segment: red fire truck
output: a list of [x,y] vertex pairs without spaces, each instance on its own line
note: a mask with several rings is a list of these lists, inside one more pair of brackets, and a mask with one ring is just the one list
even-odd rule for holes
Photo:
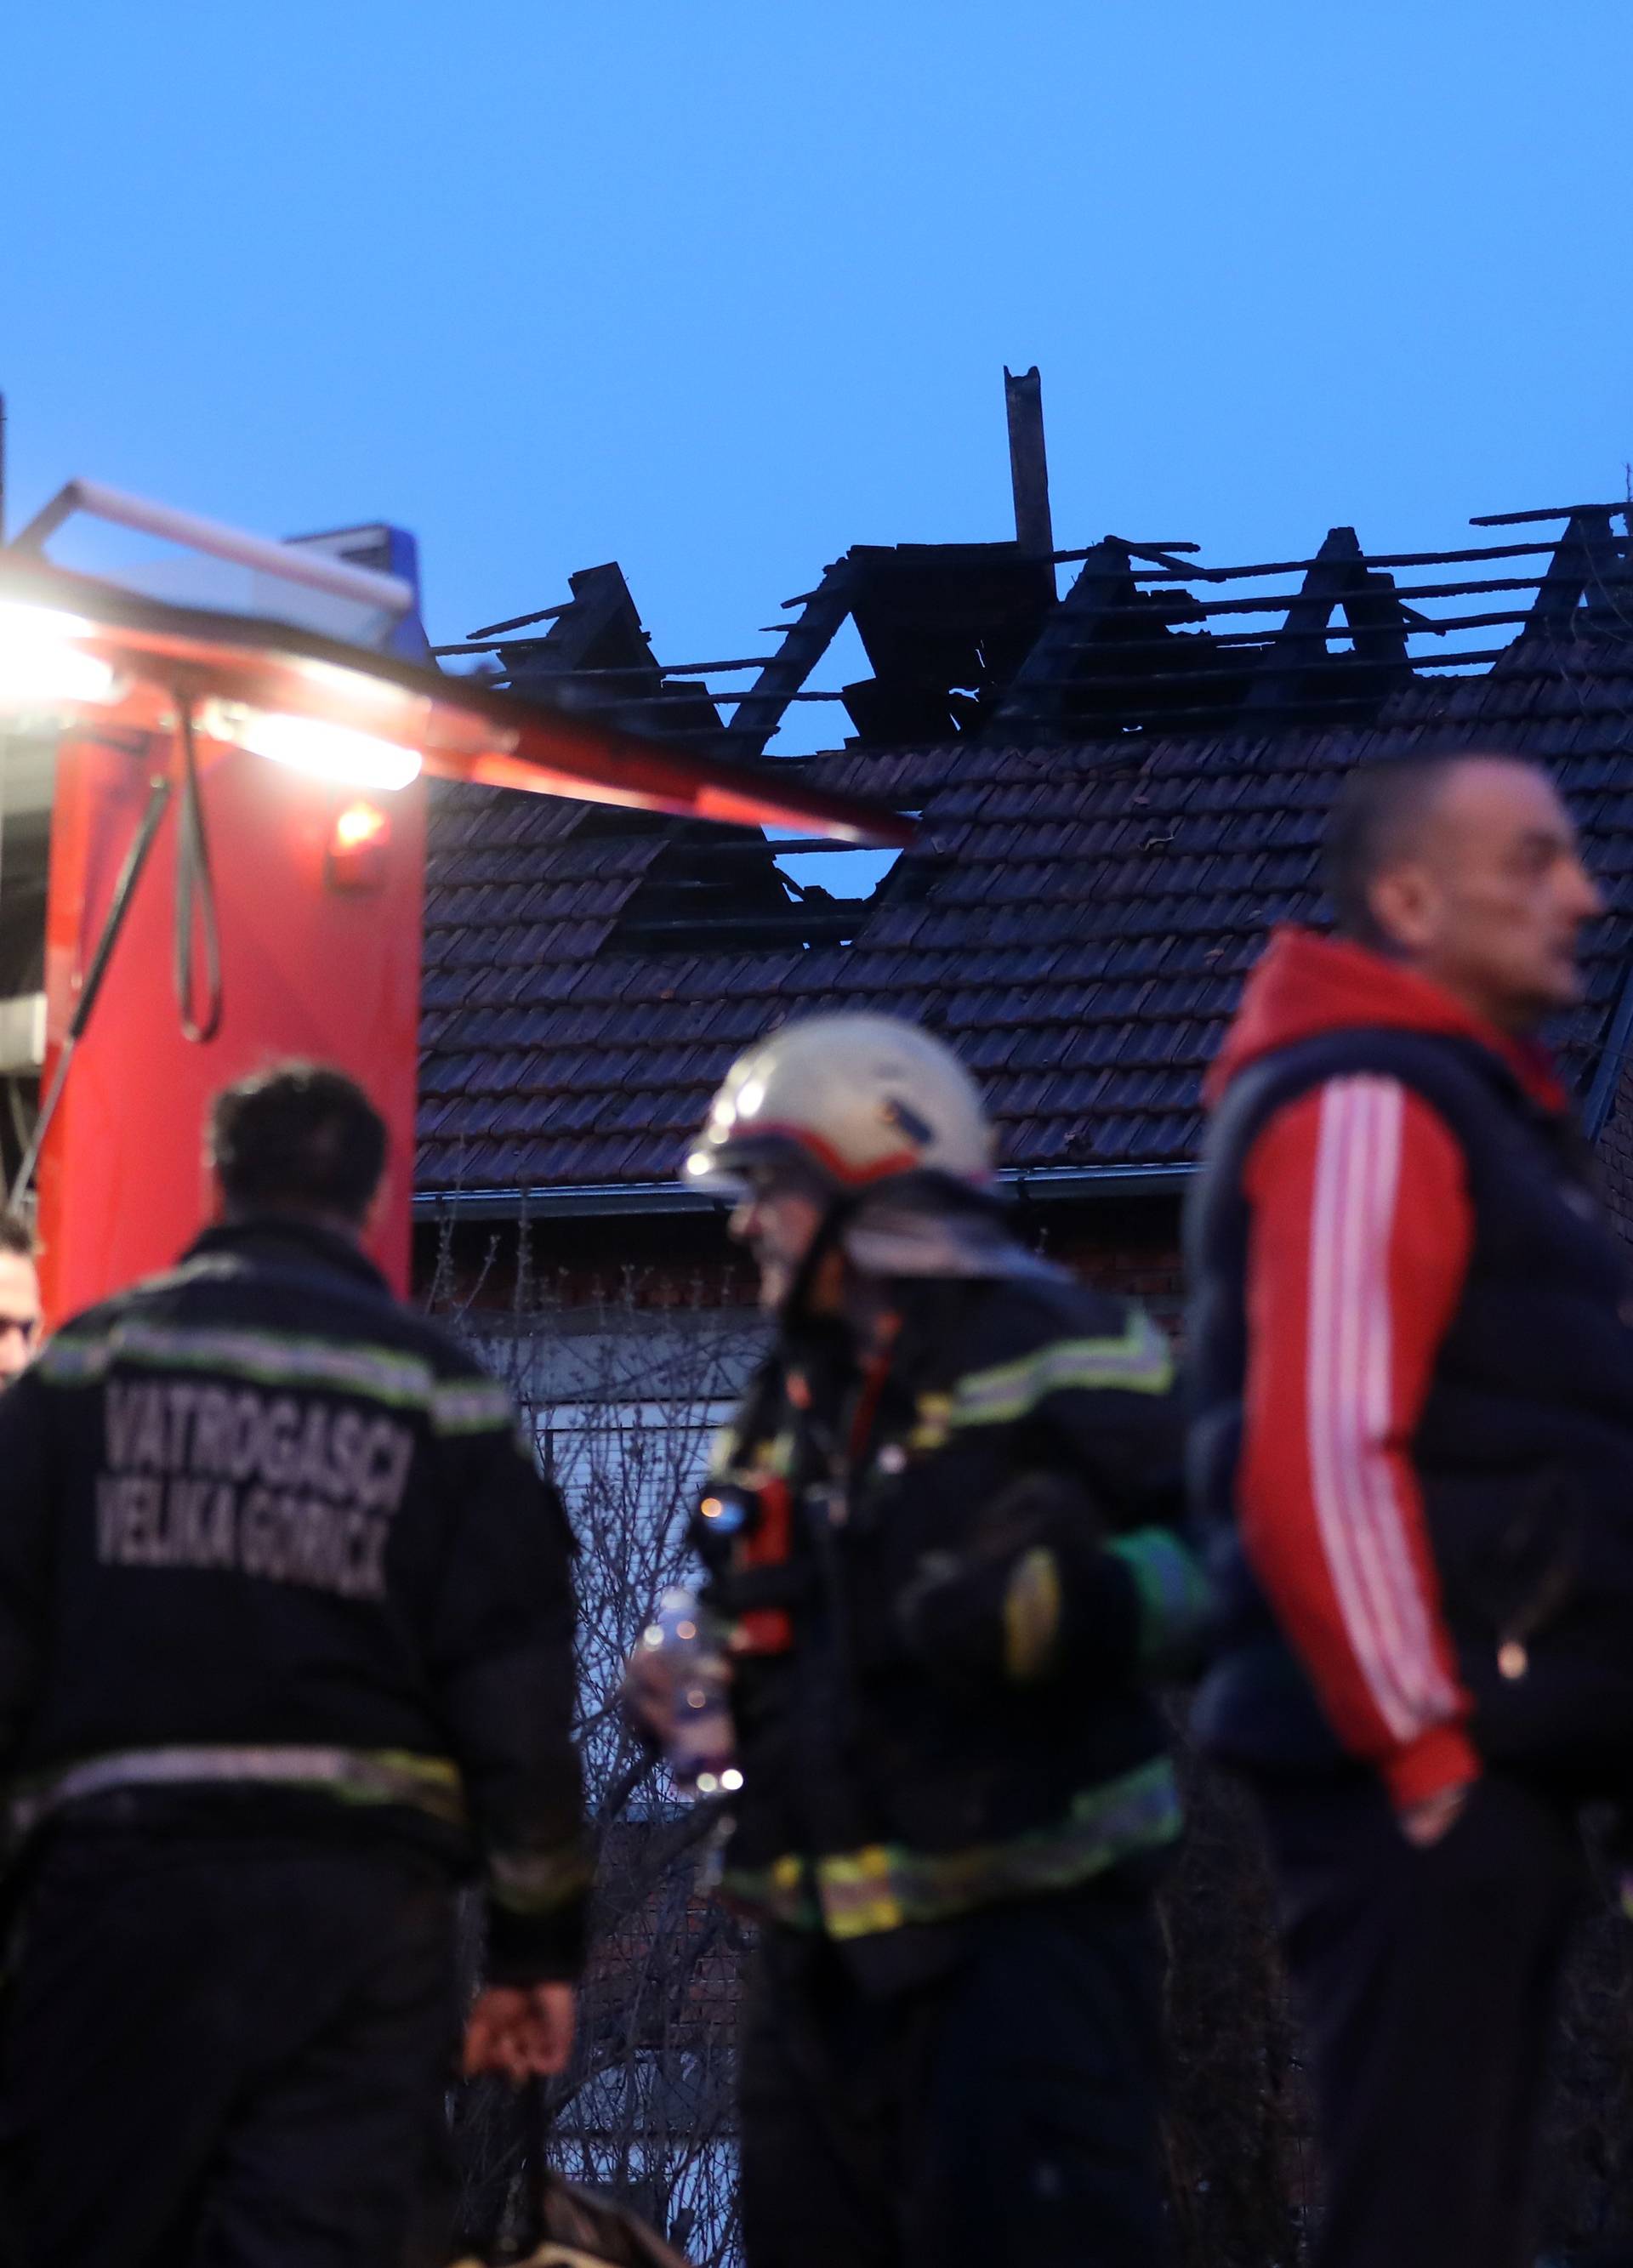
[[[9,1110],[0,1145],[14,1199],[35,1191],[47,1314],[56,1319],[169,1260],[200,1226],[206,1196],[200,1135],[209,1096],[262,1063],[298,1055],[337,1064],[362,1081],[391,1125],[395,1162],[373,1249],[400,1289],[407,1277],[426,783],[431,777],[893,845],[911,831],[892,814],[605,731],[439,672],[423,655],[411,584],[320,542],[274,543],[91,483],[74,482],[0,556],[0,959],[11,970],[0,1000],[0,1074]],[[98,572],[64,563],[74,535]]]

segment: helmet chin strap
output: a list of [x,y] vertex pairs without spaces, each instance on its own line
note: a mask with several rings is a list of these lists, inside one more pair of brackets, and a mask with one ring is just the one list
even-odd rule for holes
[[831,1196],[810,1242],[793,1274],[789,1286],[775,1312],[779,1327],[789,1330],[809,1317],[809,1302],[819,1272],[829,1256],[840,1248],[846,1231],[871,1199],[889,1200],[892,1191],[923,1201],[927,1197],[939,1200],[938,1210],[1000,1218],[1005,1207],[998,1192],[976,1189],[931,1171],[913,1177],[904,1191],[902,1183],[873,1183],[856,1189],[837,1189]]
[[868,1192],[840,1189],[832,1196],[802,1256],[793,1273],[789,1286],[775,1312],[779,1329],[790,1330],[809,1318],[810,1298],[818,1275],[828,1256],[839,1249],[845,1229]]

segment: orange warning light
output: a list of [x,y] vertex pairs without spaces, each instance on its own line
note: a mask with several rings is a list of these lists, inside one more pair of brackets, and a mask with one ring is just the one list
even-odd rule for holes
[[384,880],[387,853],[390,839],[390,819],[385,809],[371,802],[358,799],[340,809],[333,822],[326,865],[329,885],[342,890],[377,889]]

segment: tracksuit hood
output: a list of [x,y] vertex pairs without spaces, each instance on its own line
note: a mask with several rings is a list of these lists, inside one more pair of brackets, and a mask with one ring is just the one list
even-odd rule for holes
[[1270,1052],[1346,1029],[1397,1029],[1471,1040],[1503,1060],[1532,1101],[1550,1112],[1563,1112],[1568,1101],[1548,1052],[1538,1042],[1514,1039],[1469,1010],[1442,987],[1363,946],[1296,926],[1278,927],[1247,978],[1237,1013],[1203,1084],[1204,1101],[1216,1106],[1236,1075]]

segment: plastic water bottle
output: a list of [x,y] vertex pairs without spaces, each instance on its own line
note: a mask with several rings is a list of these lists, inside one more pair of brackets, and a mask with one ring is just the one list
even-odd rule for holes
[[735,1764],[735,1731],[729,1705],[728,1668],[718,1630],[691,1592],[675,1588],[663,1594],[656,1617],[643,1633],[642,1647],[659,1655],[674,1668],[676,1689],[664,1752],[677,1790],[684,1795],[708,1796],[734,1793],[743,1786],[743,1775]]

